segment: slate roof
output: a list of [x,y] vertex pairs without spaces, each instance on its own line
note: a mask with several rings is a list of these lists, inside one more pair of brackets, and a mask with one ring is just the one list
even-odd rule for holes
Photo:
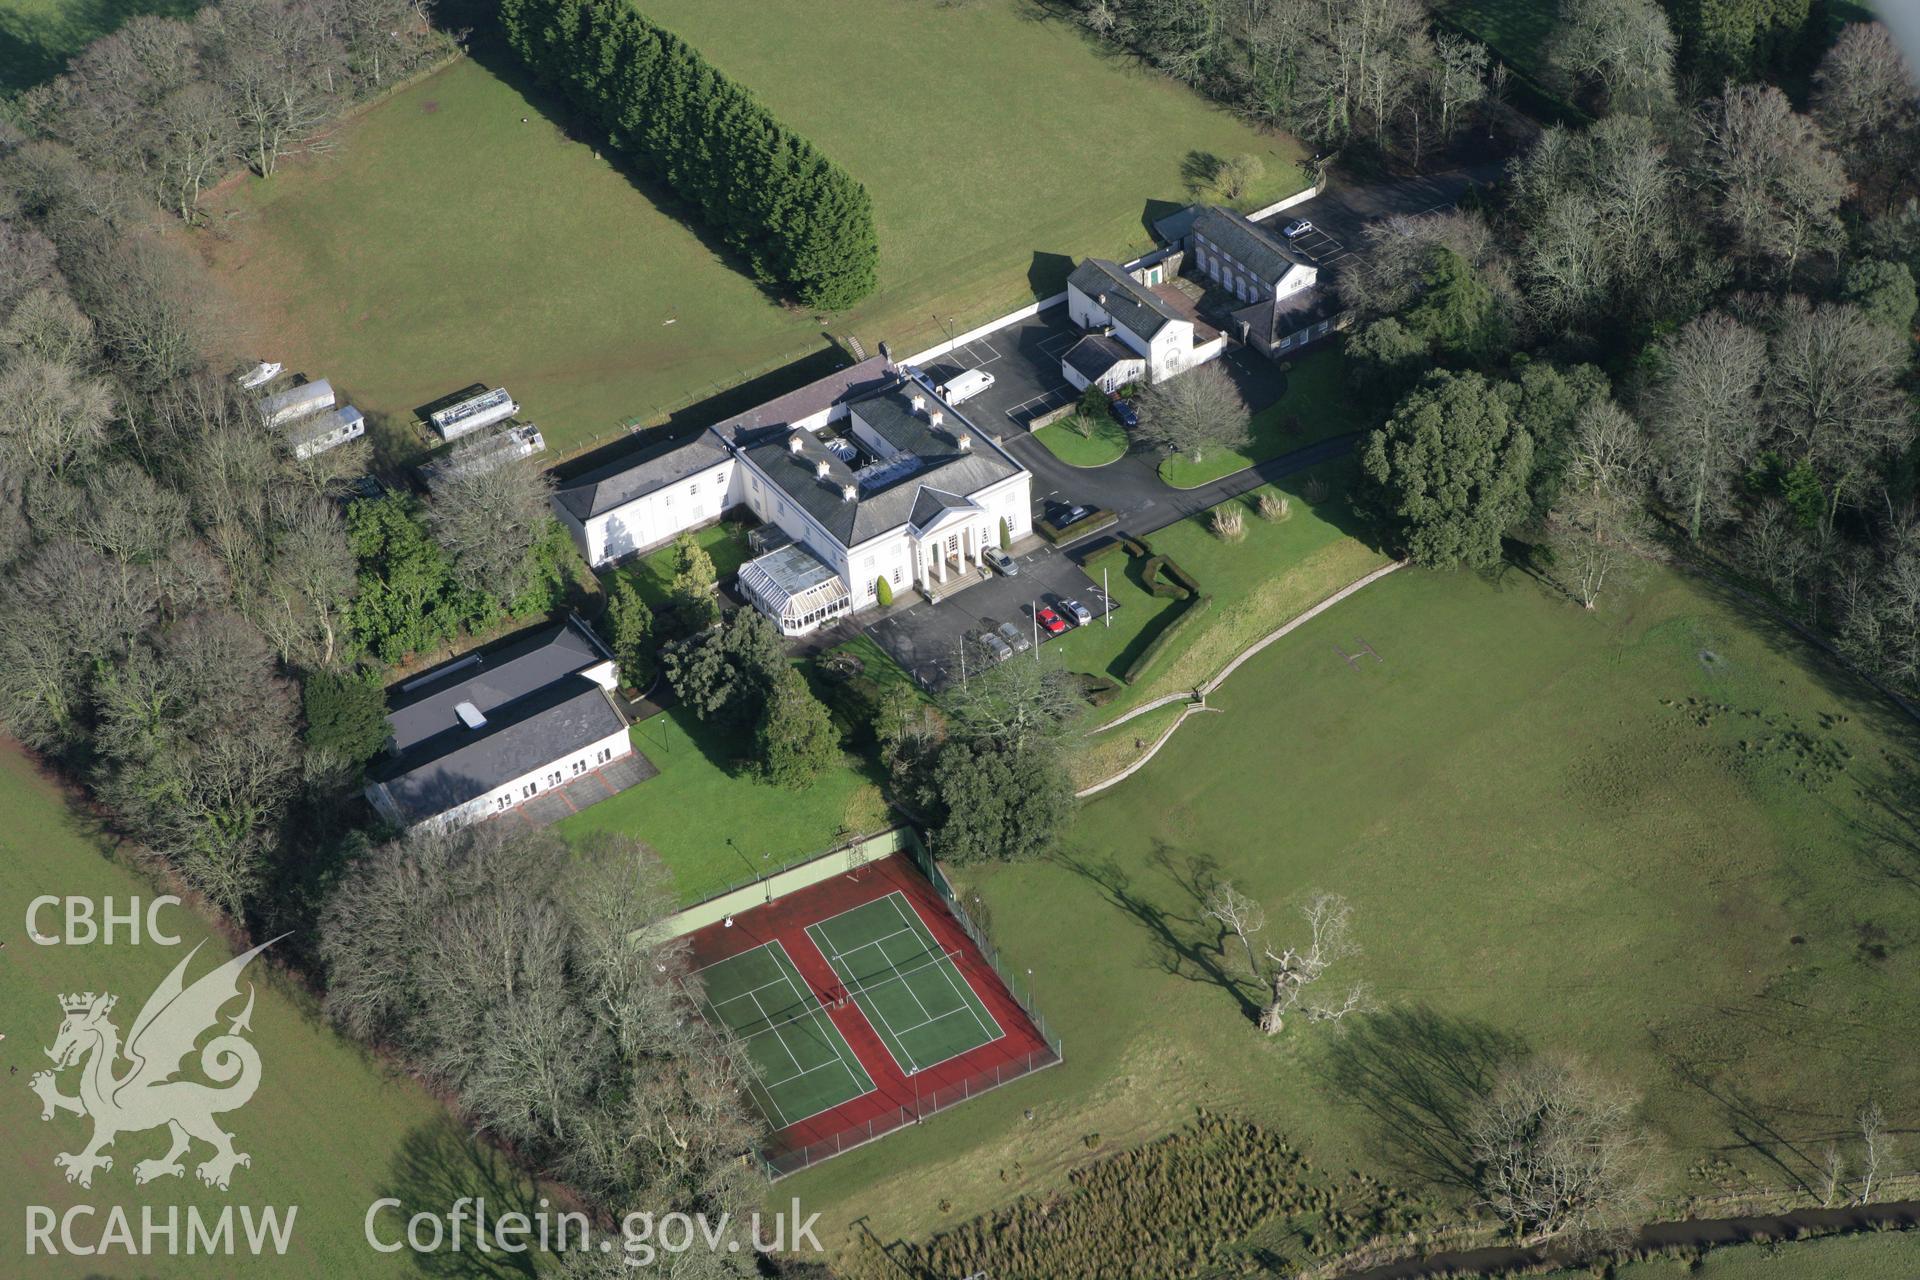
[[1343,309],[1333,291],[1316,287],[1295,291],[1274,301],[1256,303],[1233,312],[1234,321],[1248,325],[1250,333],[1263,334],[1270,345],[1298,331],[1339,315]]
[[719,423],[692,438],[665,446],[648,448],[578,478],[555,495],[568,511],[582,521],[604,514],[666,486],[688,478],[726,458],[725,440],[731,439],[737,429],[780,426],[812,416],[853,395],[883,384],[889,375],[886,358],[876,355]]
[[1205,237],[1271,288],[1294,267],[1304,265],[1295,258],[1270,234],[1237,212],[1217,207],[1207,207],[1195,219],[1191,229],[1192,235]]
[[1065,362],[1089,381],[1097,381],[1116,365],[1129,360],[1137,361],[1144,359],[1137,352],[1112,339],[1099,334],[1090,334],[1080,339],[1063,357]]
[[[751,428],[735,424],[731,438],[739,452],[843,546],[852,547],[909,522],[921,492],[929,488],[964,497],[1018,472],[1022,469],[962,416],[919,382],[897,376],[877,391],[851,401],[848,409],[897,451],[916,457],[921,465],[876,488],[859,488],[853,472],[810,432],[800,431],[800,451],[791,451],[792,431],[781,425]],[[943,413],[943,427],[933,428],[924,414],[912,411],[911,396],[925,396],[926,408]],[[961,433],[972,437],[972,448],[961,450],[956,440]],[[849,502],[842,494],[845,485],[856,484],[856,497]],[[818,463],[827,462],[827,478],[819,478]]]
[[408,681],[390,695],[388,719],[396,753],[403,755],[450,729],[468,735],[454,709],[459,703],[470,702],[491,721],[496,711],[607,659],[579,622],[572,620],[519,634]]
[[639,454],[593,471],[558,491],[557,498],[568,511],[581,521],[596,517],[724,461],[728,454],[710,434],[703,432],[689,439],[662,447],[650,447]]
[[949,510],[973,508],[978,509],[976,504],[968,498],[923,485],[917,490],[907,521],[917,529],[925,529]]
[[427,740],[375,772],[375,780],[384,786],[402,815],[410,824],[427,819],[573,754],[624,729],[626,723],[601,686],[583,676],[570,674],[509,704],[478,730],[461,728]]
[[1108,260],[1089,258],[1081,262],[1069,277],[1069,284],[1091,299],[1106,298],[1103,308],[1119,326],[1148,341],[1166,324],[1181,319],[1148,289],[1132,279],[1119,265]]
[[1205,206],[1198,204],[1188,204],[1173,213],[1155,221],[1152,228],[1154,234],[1161,243],[1168,245],[1177,245],[1182,243],[1190,232],[1194,221]]

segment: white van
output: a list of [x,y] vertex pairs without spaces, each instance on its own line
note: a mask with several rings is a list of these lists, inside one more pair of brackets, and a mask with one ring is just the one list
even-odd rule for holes
[[948,404],[956,406],[980,394],[995,384],[995,376],[982,370],[977,369],[964,372],[954,377],[939,390]]

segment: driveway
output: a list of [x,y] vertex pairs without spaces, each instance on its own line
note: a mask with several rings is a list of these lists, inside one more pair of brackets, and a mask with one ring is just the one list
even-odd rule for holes
[[1417,214],[1453,206],[1475,185],[1490,185],[1504,176],[1505,160],[1493,160],[1429,175],[1357,183],[1334,173],[1322,195],[1267,218],[1260,224],[1276,232],[1285,225],[1302,217],[1314,223],[1315,230],[1298,238],[1293,246],[1319,268],[1336,270],[1339,261],[1359,248],[1366,225],[1397,214]]
[[[969,633],[993,629],[1002,623],[1013,623],[1031,641],[1035,633],[1033,619],[1034,603],[1053,604],[1062,597],[1076,599],[1088,608],[1096,622],[1112,607],[1097,585],[1073,559],[1048,545],[1017,558],[1021,573],[1016,577],[995,576],[952,596],[938,605],[922,603],[893,613],[869,626],[866,632],[926,689],[937,691],[959,676],[958,655]],[[1042,628],[1037,633],[1042,644],[1053,638]]]

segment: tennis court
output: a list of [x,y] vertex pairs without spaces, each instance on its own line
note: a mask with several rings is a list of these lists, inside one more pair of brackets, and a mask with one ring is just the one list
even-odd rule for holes
[[758,1080],[749,1086],[755,1100],[776,1128],[784,1128],[874,1090],[874,1083],[792,962],[783,945],[775,940],[707,966],[695,975],[703,985],[708,1016],[742,1040]]
[[1005,1033],[956,965],[956,954],[943,948],[907,897],[897,891],[806,927],[806,932],[839,977],[845,995],[859,1007],[903,1074],[914,1075],[1000,1038]]

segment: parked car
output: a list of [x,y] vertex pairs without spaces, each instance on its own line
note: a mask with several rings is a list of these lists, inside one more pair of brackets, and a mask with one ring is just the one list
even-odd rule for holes
[[1075,599],[1069,598],[1062,598],[1059,602],[1060,610],[1073,618],[1075,625],[1083,626],[1089,624],[1092,620],[1092,614],[1084,605]]
[[1051,607],[1043,606],[1038,609],[1035,616],[1039,626],[1045,629],[1050,635],[1059,635],[1067,629],[1067,624]]
[[992,631],[983,631],[974,636],[980,646],[994,662],[1003,662],[1013,657],[1013,650],[1000,635]]
[[976,369],[958,374],[941,388],[942,396],[949,405],[956,406],[980,394],[993,386],[996,380],[993,374]]
[[988,564],[997,572],[1008,577],[1018,576],[1020,570],[1016,561],[1004,551],[996,547],[989,546],[984,549],[983,554]]
[[1307,219],[1296,219],[1286,224],[1281,232],[1286,239],[1291,240],[1315,229],[1313,223]]
[[998,624],[997,633],[1015,652],[1026,652],[1031,648],[1032,644],[1025,630],[1012,622]]
[[1139,426],[1139,418],[1137,410],[1129,400],[1116,395],[1110,399],[1109,406],[1112,417],[1124,427],[1131,429]]
[[1093,513],[1091,509],[1079,504],[1058,503],[1053,506],[1051,514],[1054,525],[1058,528],[1063,529],[1085,519]]

